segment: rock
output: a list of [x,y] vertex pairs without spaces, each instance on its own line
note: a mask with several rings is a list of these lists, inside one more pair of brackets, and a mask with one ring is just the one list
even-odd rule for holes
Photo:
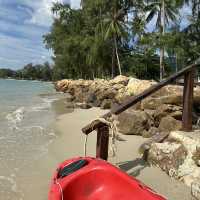
[[98,100],[95,93],[89,93],[86,99],[86,102],[87,104],[92,106],[93,107],[99,107],[101,105],[101,101]]
[[196,178],[195,181],[194,179],[191,185],[191,194],[193,198],[194,196],[194,200],[200,200],[200,178]]
[[180,165],[182,165],[186,157],[187,153],[187,152],[183,145],[182,144],[166,142],[164,143],[155,143],[151,145],[148,156],[148,162],[152,165],[159,167],[166,172],[171,176],[177,176],[177,172],[179,168]]
[[119,132],[120,132],[124,134],[143,135],[142,134],[144,130],[149,130],[152,124],[152,121],[151,116],[149,116],[146,112],[142,111],[133,110],[129,109],[122,113],[118,116],[118,128]]
[[200,146],[197,146],[196,148],[196,152],[194,152],[192,159],[195,161],[196,165],[200,167]]
[[130,78],[125,76],[120,75],[114,78],[114,79],[110,81],[110,85],[111,83],[112,85],[115,84],[121,84],[125,86],[128,84]]
[[101,88],[96,94],[97,98],[99,101],[103,101],[105,99],[114,99],[117,93],[117,90],[115,90],[111,88]]
[[182,107],[168,104],[163,104],[159,106],[158,106],[154,112],[153,115],[156,125],[157,126],[159,126],[160,122],[163,117],[170,116],[178,120],[181,120],[182,118]]
[[129,96],[132,95],[136,95],[142,92],[147,89],[151,86],[157,83],[153,81],[144,80],[140,80],[135,78],[131,78],[128,83],[127,87],[126,88],[126,92]]
[[90,109],[92,106],[84,102],[85,103],[77,103],[75,104],[76,108],[85,109]]
[[144,131],[142,135],[144,138],[150,138],[155,135],[159,133],[160,132],[158,128],[154,127],[151,127],[148,131]]
[[152,94],[152,97],[169,96],[173,95],[178,96],[182,96],[183,94],[183,86],[173,85],[168,85],[164,87],[157,91],[156,93]]
[[177,95],[173,94],[173,95],[166,96],[154,97],[149,97],[143,100],[141,104],[141,109],[154,109],[154,110],[160,106],[164,104],[179,105],[183,106],[182,105],[182,95]]
[[88,103],[94,103],[97,99],[96,95],[94,94],[96,93],[89,93],[86,101]]
[[167,117],[162,118],[159,126],[159,130],[162,132],[168,132],[172,131],[179,130],[182,128],[182,122],[177,120],[170,116],[165,116]]
[[55,83],[55,87],[57,91],[65,92],[67,89],[69,85],[70,83],[71,85],[71,80],[65,79],[64,80],[58,81]]
[[102,103],[101,104],[101,109],[110,109],[112,106],[112,100],[110,99],[104,99]]
[[196,164],[194,157],[196,154],[199,148],[200,144],[200,131],[188,132],[178,131],[174,131],[170,133],[169,139],[173,141],[177,142],[183,145],[184,145],[185,148],[187,152],[187,155],[185,159],[183,164],[179,167],[178,171],[178,175],[177,175],[186,185],[191,186],[191,184],[196,178],[200,178],[200,169]]

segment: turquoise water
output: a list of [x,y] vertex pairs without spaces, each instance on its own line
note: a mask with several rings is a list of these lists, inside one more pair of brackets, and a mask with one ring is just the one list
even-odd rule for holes
[[49,144],[56,138],[53,128],[50,125],[55,118],[55,114],[52,108],[52,102],[59,98],[59,95],[56,93],[52,84],[43,82],[31,81],[3,80],[0,79],[0,199],[5,200],[23,200],[23,193],[18,186],[18,180],[22,170],[29,167],[31,165],[33,165],[33,161],[38,159],[47,153]]

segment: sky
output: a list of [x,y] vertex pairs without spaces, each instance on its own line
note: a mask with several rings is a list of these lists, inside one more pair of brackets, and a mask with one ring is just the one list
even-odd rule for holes
[[51,12],[51,6],[53,2],[71,3],[72,8],[76,8],[80,6],[80,0],[0,0],[0,68],[20,69],[25,65],[29,63],[43,63],[46,61],[51,61],[52,52],[46,49],[43,43],[43,35],[49,32],[53,19]]
[[[78,8],[80,4],[80,0],[0,0],[0,68],[4,68],[19,69],[25,65],[29,63],[38,64],[47,61],[51,62],[51,58],[53,54],[51,51],[46,49],[43,42],[43,35],[49,32],[51,25],[53,21],[53,17],[51,11],[52,2],[70,3],[73,8]],[[188,6],[182,9],[182,27],[184,27],[187,22],[185,18],[189,12]],[[153,28],[154,21],[147,27],[149,31]]]

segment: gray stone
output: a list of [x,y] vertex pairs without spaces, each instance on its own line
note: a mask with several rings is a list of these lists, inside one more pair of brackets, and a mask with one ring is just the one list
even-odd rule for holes
[[110,99],[104,99],[102,103],[101,104],[101,109],[110,109],[112,106],[112,100]]
[[124,134],[141,135],[142,135],[143,131],[145,130],[149,130],[150,126],[151,128],[152,121],[151,117],[145,112],[144,111],[132,110],[126,110],[126,111],[119,115],[118,118],[118,125],[117,125],[120,132]]
[[163,105],[158,106],[155,111],[153,115],[154,118],[157,125],[159,125],[160,122],[163,117],[170,116],[178,120],[181,120],[182,116],[182,107],[180,106],[165,104],[161,104]]
[[158,128],[154,127],[151,127],[148,131],[144,131],[142,135],[144,138],[150,138],[155,135],[159,133],[160,132]]
[[193,199],[194,200],[200,200],[200,178],[198,178],[194,180],[191,185],[191,192]]
[[159,167],[166,172],[171,176],[175,177],[177,176],[177,172],[179,168],[180,165],[182,165],[187,155],[187,151],[186,150],[182,144],[166,142],[164,143],[155,143],[151,145],[148,156],[148,162],[152,165]]
[[86,101],[88,103],[94,103],[97,99],[96,95],[94,94],[96,93],[89,93]]
[[165,116],[167,117],[162,118],[159,126],[159,130],[162,132],[168,132],[172,131],[179,130],[182,128],[182,122],[177,120],[170,116]]

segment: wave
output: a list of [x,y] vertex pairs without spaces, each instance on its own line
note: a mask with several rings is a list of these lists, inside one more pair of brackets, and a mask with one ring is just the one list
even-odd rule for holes
[[32,108],[29,110],[34,112],[41,111],[48,111],[50,108],[52,103],[57,100],[56,98],[54,99],[50,98],[52,99],[48,98],[44,98],[42,99],[43,103],[40,104],[32,107]]
[[24,107],[21,107],[19,108],[13,112],[8,114],[7,114],[6,118],[8,121],[12,126],[12,127],[17,129],[18,128],[17,125],[24,119],[25,109]]
[[17,192],[17,185],[15,180],[14,179],[10,177],[0,176],[0,181],[4,181],[9,182],[10,185],[11,183],[11,189],[13,192]]

